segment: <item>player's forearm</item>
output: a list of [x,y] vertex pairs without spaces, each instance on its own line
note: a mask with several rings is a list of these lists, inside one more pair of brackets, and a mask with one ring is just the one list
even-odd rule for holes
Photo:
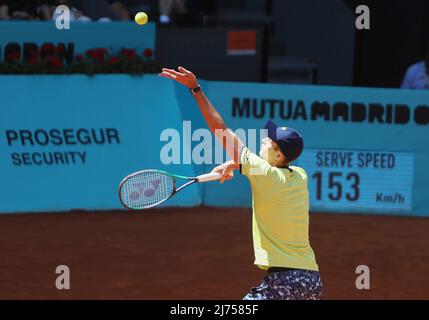
[[[224,121],[219,113],[209,101],[201,89],[199,90],[191,90],[202,114],[210,129],[221,142],[229,156],[237,163],[239,158],[239,154],[243,147],[243,143],[239,138],[232,130],[228,129]],[[190,89],[194,89],[198,87],[198,82],[196,76],[190,71],[182,67],[178,67],[179,72],[173,69],[163,68],[159,76],[174,80]]]
[[240,168],[240,164],[236,163],[234,160],[230,160],[228,161],[223,164],[233,170],[238,170]]
[[237,165],[239,162],[239,156],[243,146],[244,146],[242,142],[226,125],[223,119],[219,113],[206,97],[204,93],[200,89],[194,96],[195,99],[203,116],[207,123],[210,129],[215,135],[217,139],[221,142],[227,153],[231,158]]
[[216,133],[216,130],[223,130],[227,129],[227,128],[223,119],[219,113],[210,102],[207,98],[202,90],[201,90],[195,94],[194,97],[203,116],[210,129],[214,133]]

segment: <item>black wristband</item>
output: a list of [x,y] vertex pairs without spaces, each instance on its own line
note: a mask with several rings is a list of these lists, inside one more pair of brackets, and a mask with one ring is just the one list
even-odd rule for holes
[[190,88],[189,90],[192,95],[193,95],[199,91],[201,90],[201,86],[198,85],[198,86],[194,88]]

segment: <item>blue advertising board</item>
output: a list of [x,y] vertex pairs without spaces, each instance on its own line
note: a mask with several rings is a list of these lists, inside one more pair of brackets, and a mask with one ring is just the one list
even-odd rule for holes
[[389,213],[393,211],[402,212],[412,212],[412,194],[414,171],[414,158],[413,153],[352,150],[306,149],[296,163],[306,169],[309,174],[308,178],[309,184],[310,201],[313,210],[320,210],[325,211],[333,208],[344,211],[351,210],[384,212]]
[[[301,166],[307,171],[310,194],[310,206],[312,210],[351,212],[366,212],[428,215],[427,184],[429,173],[426,169],[429,162],[429,92],[393,89],[381,89],[317,86],[210,82],[208,95],[223,117],[230,128],[258,129],[263,128],[268,119],[274,120],[278,125],[295,128],[303,135],[305,150],[302,155],[293,165]],[[211,205],[240,206],[251,203],[250,187],[244,186],[241,178],[227,183],[220,189],[212,185],[206,186],[205,203]],[[249,148],[257,154],[259,148],[259,144]],[[243,192],[235,191],[244,188]]]
[[[193,166],[163,165],[160,161],[160,150],[164,142],[160,141],[161,132],[166,128],[182,128],[181,114],[175,95],[173,83],[155,76],[133,77],[126,75],[88,77],[87,76],[0,76],[2,103],[0,110],[0,170],[2,178],[0,212],[20,212],[83,209],[116,209],[121,208],[118,198],[118,186],[122,178],[132,172],[147,168],[168,169],[189,176],[194,176]],[[190,188],[170,200],[167,205],[179,205],[190,206],[200,204],[201,195],[199,188]]]
[[[150,75],[135,77],[124,75],[107,75],[91,77],[74,75],[70,76],[0,76],[2,103],[0,110],[0,171],[2,175],[0,212],[39,212],[78,209],[95,210],[120,208],[117,192],[118,184],[125,175],[141,169],[160,169],[187,176],[192,176],[207,172],[224,159],[218,158],[216,150],[222,150],[211,134],[203,130],[206,125],[192,97],[186,89],[169,80]],[[308,173],[311,209],[323,211],[429,215],[427,191],[429,152],[429,93],[425,91],[240,83],[201,81],[207,95],[233,130],[241,129],[251,150],[258,152],[262,129],[267,119],[272,119],[280,125],[293,127],[303,134],[306,149],[294,164],[303,167]],[[250,188],[246,179],[237,173],[236,178],[222,185],[213,182],[193,186],[166,202],[164,206],[193,206],[197,205],[230,206],[251,206]],[[178,150],[171,149],[171,139],[179,139]]]

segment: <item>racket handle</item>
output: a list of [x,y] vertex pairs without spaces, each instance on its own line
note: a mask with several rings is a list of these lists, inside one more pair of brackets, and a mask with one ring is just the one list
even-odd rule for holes
[[221,176],[220,173],[207,173],[209,174],[205,174],[197,176],[198,182],[206,182],[210,181],[219,180],[220,176]]

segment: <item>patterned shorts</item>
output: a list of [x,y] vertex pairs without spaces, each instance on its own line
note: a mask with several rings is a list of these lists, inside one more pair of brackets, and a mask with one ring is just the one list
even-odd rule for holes
[[322,296],[322,285],[319,272],[315,271],[295,269],[290,270],[270,273],[264,277],[262,284],[257,287],[251,288],[251,291],[242,300],[320,300]]

